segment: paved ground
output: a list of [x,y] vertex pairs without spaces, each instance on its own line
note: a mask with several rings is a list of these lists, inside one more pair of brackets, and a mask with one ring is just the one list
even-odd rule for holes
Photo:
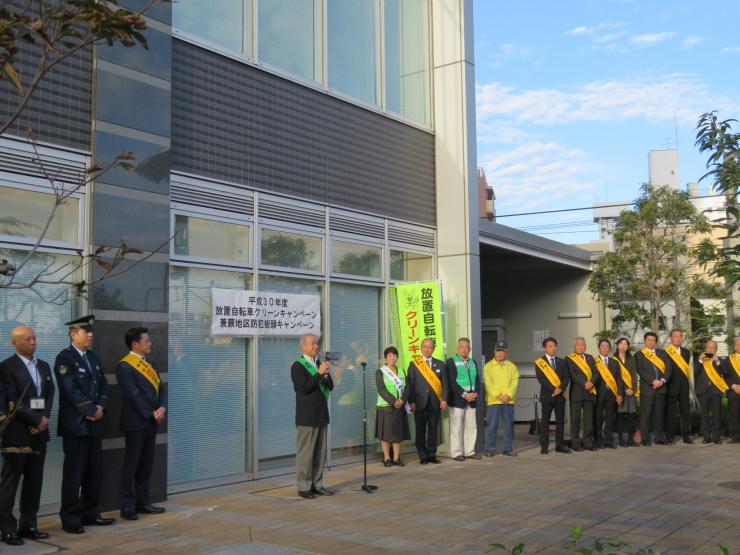
[[726,546],[731,554],[740,554],[740,491],[719,484],[733,482],[740,487],[740,445],[677,445],[670,447],[637,448],[542,456],[530,443],[519,443],[522,450],[517,458],[502,457],[458,463],[445,459],[443,464],[422,466],[410,459],[407,467],[386,469],[377,463],[371,464],[371,482],[381,488],[373,496],[356,490],[362,478],[362,465],[340,467],[329,473],[327,482],[341,491],[335,496],[308,501],[297,498],[290,478],[279,478],[174,496],[166,503],[167,513],[101,529],[89,527],[83,536],[71,536],[61,531],[57,519],[42,519],[39,528],[53,533],[49,543],[29,542],[23,548],[1,549],[3,553],[36,554],[56,552],[116,555],[124,553],[184,554],[293,553],[298,550],[316,553],[478,553],[491,551],[491,544],[527,544],[524,553],[569,553],[567,531],[580,523],[591,537],[619,536],[635,545],[652,546],[663,553],[719,553],[718,543]]

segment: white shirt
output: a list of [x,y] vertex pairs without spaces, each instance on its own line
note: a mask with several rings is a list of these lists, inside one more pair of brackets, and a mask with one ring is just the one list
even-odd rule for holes
[[603,356],[601,357],[604,364],[608,367],[609,358],[605,356]]
[[317,366],[316,363],[316,358],[305,354],[302,354],[302,357],[310,362],[313,366]]
[[40,394],[40,375],[37,366],[36,367],[37,360],[36,358],[30,359],[27,358],[22,355],[18,354],[18,357],[23,361],[27,368],[34,382],[37,394]]
[[553,356],[546,355],[548,362],[553,369],[557,368],[556,367],[556,358],[557,357]]
[[144,359],[144,357],[143,356],[139,354],[134,352],[135,351],[130,351],[129,355],[133,355],[142,359]]

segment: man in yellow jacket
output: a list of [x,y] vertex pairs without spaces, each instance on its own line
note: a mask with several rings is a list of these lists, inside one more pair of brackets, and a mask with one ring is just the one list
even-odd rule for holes
[[485,399],[487,407],[486,414],[485,455],[491,457],[496,454],[497,436],[499,421],[503,419],[504,435],[504,447],[503,454],[507,456],[516,456],[513,450],[513,439],[515,406],[519,377],[517,366],[507,359],[508,351],[508,344],[504,341],[498,341],[495,345],[494,360],[489,361],[484,368],[484,383]]

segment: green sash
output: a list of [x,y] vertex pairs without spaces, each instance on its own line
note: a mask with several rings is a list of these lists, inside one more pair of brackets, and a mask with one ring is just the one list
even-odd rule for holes
[[[306,369],[311,376],[315,376],[318,372],[316,366],[309,361],[303,357],[302,357],[297,360],[298,364],[299,363]],[[328,400],[330,393],[329,388],[322,382],[318,385],[321,391]]]
[[466,392],[474,392],[477,376],[477,367],[475,361],[469,356],[467,365],[458,354],[457,354],[452,357],[457,369],[456,383]]

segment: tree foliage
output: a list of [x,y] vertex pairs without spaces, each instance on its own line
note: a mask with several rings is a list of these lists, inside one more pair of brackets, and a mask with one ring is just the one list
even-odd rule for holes
[[614,232],[615,251],[603,254],[597,261],[589,283],[589,290],[614,313],[611,330],[605,330],[601,336],[612,337],[630,328],[634,331],[646,328],[658,331],[677,325],[676,321],[669,321],[668,306],[680,310],[675,300],[693,297],[703,298],[708,294],[716,296],[719,290],[702,272],[691,271],[701,266],[701,254],[711,243],[709,235],[713,229],[708,220],[690,201],[687,194],[669,187],[644,184],[632,210],[622,211],[617,220]]

